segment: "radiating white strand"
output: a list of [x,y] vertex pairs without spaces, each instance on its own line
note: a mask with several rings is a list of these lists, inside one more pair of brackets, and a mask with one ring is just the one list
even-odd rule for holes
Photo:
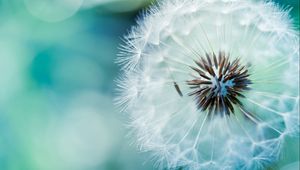
[[202,122],[199,130],[198,131],[195,141],[193,145],[193,148],[197,148],[196,147],[198,143],[199,138],[203,127],[209,113],[210,112],[207,112],[205,117]]

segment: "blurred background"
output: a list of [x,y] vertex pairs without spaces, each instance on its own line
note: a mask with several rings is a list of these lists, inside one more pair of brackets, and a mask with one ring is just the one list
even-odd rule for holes
[[[114,62],[122,36],[127,33],[141,9],[145,9],[150,4],[150,0],[0,0],[0,170],[142,170],[153,169],[153,161],[149,160],[146,153],[140,153],[127,136],[129,130],[124,127],[127,121],[126,115],[119,113],[113,104],[114,92],[115,85],[114,80],[119,74],[119,68]],[[293,170],[299,168],[299,139],[288,139],[281,158],[271,169]],[[283,7],[293,7],[291,14],[295,21],[295,26],[299,31],[299,0],[275,0]]]

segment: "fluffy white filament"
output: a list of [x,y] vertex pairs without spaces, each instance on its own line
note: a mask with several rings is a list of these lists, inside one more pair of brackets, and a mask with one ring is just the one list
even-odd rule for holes
[[[128,113],[131,120],[130,124],[137,138],[137,143],[142,151],[151,151],[161,168],[204,169],[261,169],[277,160],[282,145],[286,136],[299,136],[299,37],[293,29],[287,11],[281,10],[273,2],[234,0],[164,0],[153,6],[138,19],[137,24],[124,39],[126,43],[121,46],[121,52],[117,62],[121,64],[124,76],[117,82],[120,94],[116,101],[121,106],[122,110]],[[208,117],[208,112],[197,109],[196,102],[193,97],[187,95],[191,90],[185,82],[198,75],[188,66],[196,66],[194,62],[201,55],[205,57],[205,53],[216,53],[223,51],[233,60],[238,57],[243,65],[249,66],[250,79],[253,83],[250,90],[244,93],[246,97],[240,99],[245,107],[235,106],[234,114],[222,117],[216,116]],[[184,95],[180,96],[174,86],[175,81]]]

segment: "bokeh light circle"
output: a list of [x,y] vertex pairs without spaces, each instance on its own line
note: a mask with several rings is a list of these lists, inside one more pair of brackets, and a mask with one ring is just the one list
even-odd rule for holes
[[80,8],[83,2],[83,0],[24,0],[25,5],[30,14],[44,21],[51,22],[58,22],[66,19],[74,15]]

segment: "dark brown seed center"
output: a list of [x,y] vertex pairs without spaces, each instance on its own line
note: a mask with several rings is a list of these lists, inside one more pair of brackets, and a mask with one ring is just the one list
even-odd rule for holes
[[243,106],[238,97],[244,97],[242,92],[250,89],[248,86],[252,83],[249,79],[249,74],[246,66],[241,66],[239,58],[237,58],[231,62],[228,56],[223,52],[219,52],[218,57],[214,54],[206,54],[206,58],[202,57],[198,60],[193,61],[196,63],[197,67],[190,67],[198,73],[199,77],[189,81],[187,83],[193,91],[188,96],[194,96],[197,104],[198,109],[204,111],[208,111],[210,115],[213,113],[223,115],[225,114],[230,115],[230,113],[234,113],[234,105]]

